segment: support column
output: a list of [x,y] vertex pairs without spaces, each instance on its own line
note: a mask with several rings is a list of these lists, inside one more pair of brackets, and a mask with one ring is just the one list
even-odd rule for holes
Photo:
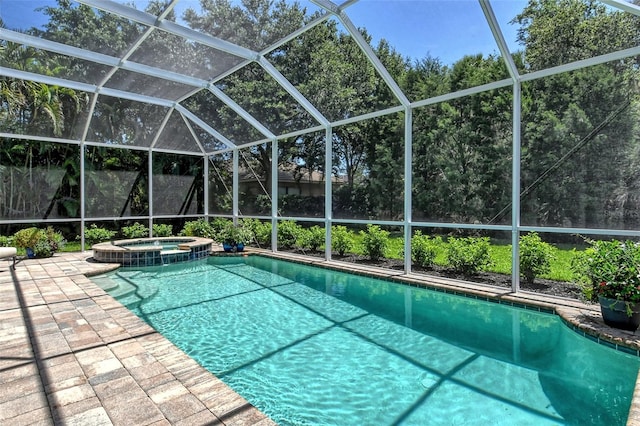
[[521,180],[520,181],[521,168],[521,81],[515,81],[513,88],[513,145],[512,149],[513,153],[512,168],[512,267],[512,291],[515,292],[519,291],[520,278],[519,263],[519,244],[520,222],[520,192]]
[[80,215],[81,233],[80,231],[81,239],[81,250],[85,252],[85,228],[86,222],[85,217],[86,213],[85,206],[85,178],[86,180],[85,171],[85,159],[86,149],[83,140],[79,146],[80,154]]
[[237,220],[239,209],[239,168],[239,150],[236,146],[232,152],[233,156],[232,157],[233,168],[234,172],[232,178],[232,212],[234,224]]
[[149,236],[152,237],[153,235],[152,231],[153,223],[153,152],[151,147],[148,152],[148,181],[149,203],[149,217],[148,221],[149,231]]
[[272,251],[277,251],[277,232],[278,224],[277,220],[278,214],[278,148],[277,139],[272,139],[271,164],[271,195],[272,207],[271,211],[272,219]]
[[204,197],[204,215],[207,220],[209,219],[209,168],[210,160],[208,155],[203,156],[204,164],[204,169],[203,174],[204,174],[203,178],[204,180],[203,185]]
[[408,106],[405,110],[405,141],[404,160],[404,273],[407,274],[411,273],[412,262],[411,261],[412,209],[412,109]]
[[332,156],[333,149],[332,148],[332,128],[327,126],[325,134],[325,184],[325,210],[324,214],[325,218],[325,260],[330,261],[332,257],[332,240],[331,236],[332,218]]

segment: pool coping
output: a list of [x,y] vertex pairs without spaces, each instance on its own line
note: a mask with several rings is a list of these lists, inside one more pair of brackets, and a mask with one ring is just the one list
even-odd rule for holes
[[[184,236],[179,236],[175,237],[161,237],[139,238],[119,240],[94,244],[92,247],[92,252],[96,247],[105,252],[123,252],[130,251],[130,247],[122,246],[125,244],[134,244],[143,242],[150,239],[161,241],[167,241],[188,240],[190,241],[181,241],[178,245],[179,248],[186,250],[190,250],[192,247],[209,244],[213,244],[215,240],[200,237]],[[135,251],[157,251],[162,249],[152,244],[135,246]]]

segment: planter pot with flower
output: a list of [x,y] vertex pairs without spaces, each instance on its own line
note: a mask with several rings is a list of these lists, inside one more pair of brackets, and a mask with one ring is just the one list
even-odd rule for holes
[[630,331],[635,331],[640,324],[640,303],[635,303],[599,296],[599,302],[604,322],[609,326]]
[[50,227],[43,229],[32,227],[17,231],[14,235],[14,243],[16,247],[25,249],[28,258],[43,257],[50,257],[65,244],[64,236]]
[[241,225],[235,225],[231,222],[230,222],[224,226],[220,233],[219,237],[222,242],[223,248],[225,252],[242,252],[246,244],[252,240],[253,234],[249,229]]
[[630,241],[623,242],[618,240],[604,241],[589,241],[590,247],[575,258],[574,269],[582,279],[583,287],[583,292],[587,299],[599,303],[605,324],[617,328],[634,331],[640,326],[640,244]]

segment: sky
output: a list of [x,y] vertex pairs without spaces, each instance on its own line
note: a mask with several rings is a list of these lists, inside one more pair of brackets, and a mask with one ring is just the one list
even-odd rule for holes
[[[422,59],[428,56],[439,58],[443,64],[449,65],[466,55],[481,53],[485,55],[496,53],[498,49],[477,0],[362,0],[346,9],[348,15],[357,27],[365,27],[373,39],[374,46],[382,38],[386,39],[399,53],[414,60]],[[44,5],[55,5],[55,0],[0,0],[0,14],[8,28],[39,26],[44,22],[45,17],[40,13],[33,13],[34,8]],[[519,47],[515,44],[517,27],[508,23],[526,4],[526,0],[493,0],[491,4],[499,24],[512,51]],[[188,6],[197,7],[198,0],[181,0],[177,7],[178,14]],[[300,0],[300,3],[312,12],[318,8],[307,0]],[[144,1],[136,1],[137,7],[142,9]]]

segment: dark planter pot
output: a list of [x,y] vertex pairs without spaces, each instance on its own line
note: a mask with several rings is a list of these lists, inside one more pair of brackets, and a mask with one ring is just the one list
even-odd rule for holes
[[31,259],[36,257],[34,250],[31,248],[27,247],[26,250],[27,257]]
[[244,243],[229,243],[223,242],[223,248],[225,252],[242,252],[244,249]]
[[[606,324],[612,327],[630,331],[636,331],[640,324],[640,304],[636,303],[626,302],[614,299],[603,297],[599,297],[599,301],[603,318],[605,323]],[[631,315],[628,314],[630,309]]]

